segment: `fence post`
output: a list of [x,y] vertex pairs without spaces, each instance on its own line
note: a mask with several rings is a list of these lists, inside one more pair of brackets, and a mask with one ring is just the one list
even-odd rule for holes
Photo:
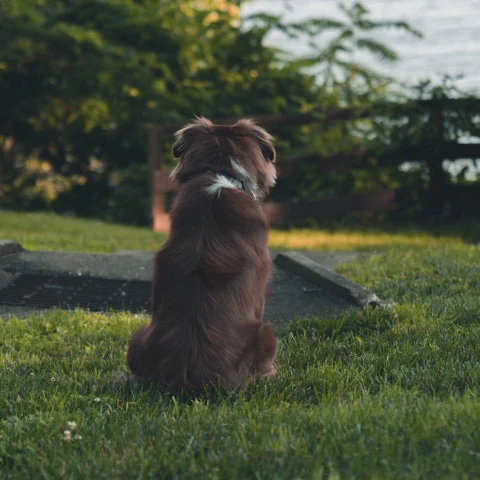
[[431,114],[432,135],[431,139],[432,143],[432,149],[429,161],[429,171],[430,177],[429,182],[428,209],[430,214],[439,214],[443,213],[448,195],[447,188],[448,187],[447,178],[443,166],[443,162],[445,154],[444,148],[445,144],[444,127],[444,116],[441,104],[433,106]]
[[163,160],[162,155],[162,146],[163,134],[154,126],[147,127],[148,137],[148,158],[150,169],[150,188],[152,211],[152,218],[153,230],[157,232],[168,232],[170,225],[170,221],[169,216],[166,210],[166,193],[162,186],[162,182],[158,181],[161,176]]

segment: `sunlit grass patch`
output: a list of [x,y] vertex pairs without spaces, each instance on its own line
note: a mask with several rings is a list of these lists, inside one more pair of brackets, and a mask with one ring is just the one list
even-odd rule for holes
[[446,245],[461,245],[466,242],[457,235],[451,233],[435,234],[417,230],[391,232],[373,229],[341,229],[337,230],[317,229],[308,230],[304,229],[285,231],[271,230],[269,236],[270,247],[286,249],[333,250],[381,250],[399,247],[403,248],[436,247]]
[[0,211],[0,238],[5,238],[19,242],[28,250],[93,252],[104,253],[115,252],[119,250],[157,250],[165,240],[166,235],[153,232],[148,228],[111,224],[100,221],[65,217],[49,213],[25,213]]

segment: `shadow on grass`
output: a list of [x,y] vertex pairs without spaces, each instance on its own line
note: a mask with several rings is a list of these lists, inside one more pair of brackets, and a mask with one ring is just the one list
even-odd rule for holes
[[219,384],[208,386],[203,389],[194,391],[176,391],[160,381],[155,381],[136,377],[128,373],[120,373],[111,380],[106,382],[104,387],[106,392],[122,395],[122,401],[128,401],[134,398],[137,394],[141,393],[149,397],[150,401],[155,402],[160,400],[165,401],[169,399],[173,404],[180,403],[188,403],[199,401],[213,405],[218,404],[234,404],[239,398],[248,399],[256,395],[261,392],[268,395],[271,387],[274,386],[275,379],[265,379],[255,378],[248,381],[241,387],[234,390],[225,387]]

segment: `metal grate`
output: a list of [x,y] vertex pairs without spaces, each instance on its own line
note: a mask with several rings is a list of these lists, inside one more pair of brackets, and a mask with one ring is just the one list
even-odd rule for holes
[[98,312],[109,311],[126,311],[151,313],[151,282],[145,281],[114,280],[88,276],[68,275],[42,275],[26,274],[20,276],[6,288],[0,290],[0,305],[19,306],[44,309],[49,308],[60,308],[65,309],[80,308]]

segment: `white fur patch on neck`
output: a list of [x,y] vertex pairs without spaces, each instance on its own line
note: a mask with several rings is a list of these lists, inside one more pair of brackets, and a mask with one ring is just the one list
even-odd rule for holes
[[231,181],[227,178],[223,176],[219,175],[216,175],[216,178],[213,184],[207,187],[206,187],[205,191],[209,194],[214,196],[215,195],[220,195],[222,187],[223,188],[229,188],[238,189],[238,187]]

